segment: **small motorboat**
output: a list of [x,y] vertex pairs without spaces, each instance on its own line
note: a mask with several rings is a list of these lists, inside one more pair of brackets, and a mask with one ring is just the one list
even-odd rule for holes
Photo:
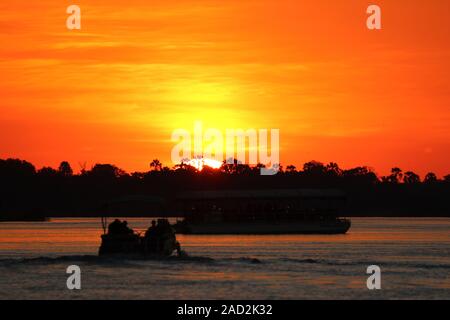
[[146,232],[144,236],[140,235],[129,228],[126,221],[114,220],[106,229],[106,219],[102,218],[104,233],[101,237],[102,241],[99,251],[99,256],[120,256],[137,258],[152,259],[164,258],[172,256],[175,252],[179,257],[183,254],[179,243],[176,238],[175,232],[167,219],[158,219],[158,222],[152,221],[152,225]]

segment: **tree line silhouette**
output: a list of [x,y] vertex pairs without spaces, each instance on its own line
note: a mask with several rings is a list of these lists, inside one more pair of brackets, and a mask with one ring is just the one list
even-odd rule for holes
[[42,214],[49,216],[95,216],[99,215],[105,203],[113,199],[131,195],[149,195],[162,197],[169,203],[175,201],[176,195],[186,191],[199,190],[246,189],[334,188],[344,190],[348,199],[347,212],[349,216],[450,216],[450,174],[440,179],[431,171],[422,180],[419,175],[411,171],[404,172],[399,168],[392,168],[390,175],[380,177],[372,170],[365,166],[343,169],[336,163],[325,164],[315,161],[306,162],[300,170],[293,165],[280,166],[277,174],[273,176],[260,176],[260,170],[264,165],[251,166],[237,162],[225,163],[217,170],[206,166],[200,171],[184,162],[169,169],[156,159],[150,162],[148,171],[128,173],[112,164],[97,164],[88,170],[83,165],[79,173],[75,173],[67,161],[62,161],[58,168],[45,167],[38,169],[29,162],[17,159],[0,159],[0,215],[7,216]]

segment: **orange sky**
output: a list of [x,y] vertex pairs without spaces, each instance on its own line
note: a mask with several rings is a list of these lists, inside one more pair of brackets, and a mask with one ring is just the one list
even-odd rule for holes
[[[281,133],[281,163],[299,165],[313,159],[325,162],[334,161],[345,167],[367,164],[383,175],[394,165],[423,174],[431,170],[440,175],[449,174],[450,134],[449,90],[450,52],[450,2],[446,0],[403,0],[373,1],[383,9],[383,31],[370,31],[365,28],[367,1],[294,0],[284,1],[248,0],[205,1],[182,0],[81,0],[76,2],[56,0],[4,0],[0,4],[0,158],[16,157],[28,160],[40,167],[44,165],[57,166],[61,160],[69,160],[75,169],[79,169],[78,163],[113,163],[127,170],[148,170],[151,159],[158,158],[170,166],[171,132],[178,128],[193,129],[194,120],[202,120],[205,127],[224,128],[279,128]],[[82,12],[82,31],[66,30],[66,7],[72,4],[80,5]]]

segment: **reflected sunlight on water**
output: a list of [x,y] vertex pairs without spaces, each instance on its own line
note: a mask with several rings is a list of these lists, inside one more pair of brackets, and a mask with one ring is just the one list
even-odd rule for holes
[[[440,298],[450,299],[450,219],[418,219],[354,218],[350,232],[346,235],[207,236],[185,235],[177,236],[183,247],[191,256],[208,257],[214,260],[195,260],[183,262],[167,261],[106,261],[95,258],[102,233],[100,219],[84,218],[59,218],[46,222],[14,222],[0,223],[0,298],[74,298],[175,299],[180,298],[195,299],[226,298],[239,299],[294,299],[399,298],[406,299],[425,298],[429,299]],[[70,264],[78,264],[82,268],[83,289],[75,294],[65,289],[65,268]],[[371,292],[366,289],[366,267],[371,264],[377,264],[382,268],[383,289],[379,292]],[[139,231],[144,231],[150,223],[150,218],[128,218],[129,225]]]

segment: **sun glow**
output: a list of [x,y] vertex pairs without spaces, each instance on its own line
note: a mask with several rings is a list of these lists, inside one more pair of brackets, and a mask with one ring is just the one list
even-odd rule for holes
[[206,166],[214,169],[218,169],[222,166],[222,162],[213,159],[203,158],[193,158],[195,159],[191,159],[187,164],[195,168],[200,171]]
[[[243,88],[241,88],[237,80],[228,79],[216,79],[210,82],[193,79],[178,80],[167,83],[164,92],[161,97],[164,104],[170,102],[171,106],[159,115],[164,123],[168,125],[171,130],[178,128],[185,128],[192,125],[195,121],[201,121],[207,126],[221,130],[238,127],[247,128],[250,120],[255,121],[255,115],[251,112],[245,111],[246,101],[242,94]],[[214,74],[209,74],[208,77],[214,78]],[[203,70],[197,70],[199,73]]]

